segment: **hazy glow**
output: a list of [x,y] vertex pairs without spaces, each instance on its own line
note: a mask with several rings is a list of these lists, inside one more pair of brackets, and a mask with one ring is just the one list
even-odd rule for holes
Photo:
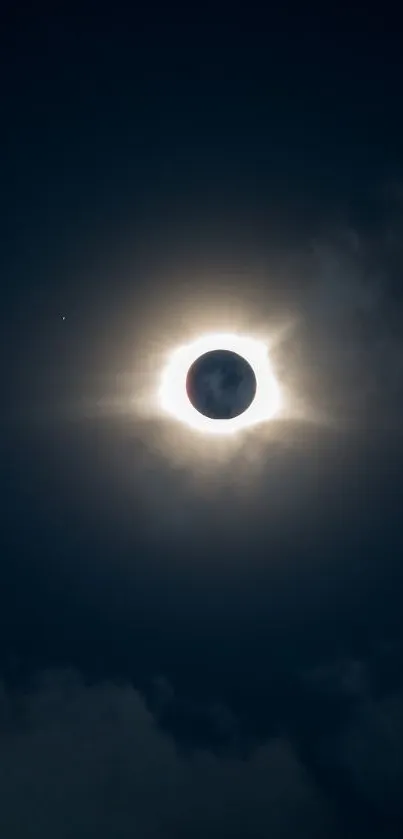
[[[189,344],[177,348],[171,355],[163,372],[159,394],[161,406],[164,411],[196,430],[216,434],[229,434],[268,420],[278,413],[281,401],[279,388],[271,368],[266,345],[259,340],[235,334],[209,334],[201,337]],[[190,402],[186,390],[186,379],[189,368],[200,355],[215,349],[232,351],[244,357],[254,371],[257,385],[255,398],[247,410],[239,416],[226,420],[214,420],[199,413]]]

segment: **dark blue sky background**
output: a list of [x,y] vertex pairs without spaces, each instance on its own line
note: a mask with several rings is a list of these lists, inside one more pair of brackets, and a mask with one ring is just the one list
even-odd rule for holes
[[[3,839],[26,837],[229,837],[398,837],[402,820],[403,749],[402,498],[403,324],[401,49],[393,21],[327,15],[256,22],[212,15],[204,23],[156,14],[152,23],[116,9],[4,11],[1,39],[2,78],[0,306],[2,353],[0,608],[0,826]],[[298,412],[246,438],[230,456],[159,415],[126,409],[129,398],[154,391],[164,353],[189,336],[232,319],[251,331],[291,325],[273,351],[280,382],[310,413],[309,423]]]

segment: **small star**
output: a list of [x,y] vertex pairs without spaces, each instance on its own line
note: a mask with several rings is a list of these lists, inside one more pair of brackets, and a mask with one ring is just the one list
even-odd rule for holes
[[66,316],[64,315],[62,315],[61,318],[64,322],[66,320]]

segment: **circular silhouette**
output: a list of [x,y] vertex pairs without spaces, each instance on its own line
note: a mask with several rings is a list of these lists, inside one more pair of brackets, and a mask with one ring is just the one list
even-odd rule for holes
[[250,364],[241,356],[233,351],[218,349],[207,352],[200,356],[193,362],[188,371],[186,381],[186,389],[189,400],[193,406],[200,414],[215,420],[233,419],[246,411],[253,401],[256,393],[257,384],[255,374]]

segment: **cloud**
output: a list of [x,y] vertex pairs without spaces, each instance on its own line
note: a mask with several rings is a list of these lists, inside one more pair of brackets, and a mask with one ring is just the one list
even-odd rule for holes
[[368,688],[368,674],[366,665],[360,659],[349,659],[341,658],[335,662],[314,669],[303,674],[303,681],[307,687],[319,694],[331,695],[353,699],[364,695]]
[[[160,729],[138,692],[130,686],[109,683],[86,685],[74,671],[44,672],[33,692],[10,695],[3,686],[0,691],[0,832],[6,839],[19,839],[31,835],[78,839],[135,837],[139,839],[201,837],[209,836],[258,839],[265,837],[316,837],[320,839],[355,835],[362,816],[371,836],[393,838],[398,835],[398,824],[403,815],[400,795],[403,779],[403,693],[397,693],[379,701],[369,698],[360,662],[338,662],[332,674],[329,666],[309,680],[320,691],[348,694],[357,700],[355,711],[337,737],[327,738],[323,731],[319,742],[311,744],[316,755],[316,772],[287,735],[275,737],[255,750],[249,760],[238,759],[234,753],[221,758],[201,748],[179,753],[172,738]],[[323,776],[331,766],[350,787],[346,801],[331,794]],[[158,689],[159,711],[174,700],[169,685],[162,681]],[[217,728],[235,728],[233,716],[216,708]],[[357,803],[354,818],[348,807]]]
[[45,673],[35,692],[12,699],[2,690],[0,705],[1,720],[0,787],[1,792],[0,833],[8,839],[19,839],[31,835],[61,839],[103,837],[147,839],[218,836],[235,838],[278,836],[337,837],[332,811],[296,757],[291,745],[284,739],[277,739],[257,750],[251,760],[221,759],[199,750],[187,757],[178,754],[173,741],[158,729],[137,692],[130,687],[108,684],[85,686],[74,672]]
[[397,824],[403,822],[403,806],[401,793],[403,788],[403,692],[398,692],[377,701],[369,698],[360,705],[353,719],[343,733],[338,745],[338,755],[341,763],[348,771],[353,783],[363,798],[391,821]]
[[[396,428],[396,405],[401,393],[400,385],[403,369],[403,344],[401,336],[401,311],[395,291],[396,250],[386,234],[373,241],[348,231],[333,242],[314,242],[311,261],[311,281],[304,287],[299,303],[302,343],[300,351],[303,362],[301,374],[306,380],[306,386],[314,388],[313,397],[315,403],[337,421],[349,425],[368,421],[368,413],[375,427]],[[401,253],[398,262],[401,270]]]
[[[403,822],[403,806],[401,794],[403,787],[403,690],[401,686],[388,691],[387,681],[383,673],[383,694],[381,694],[376,672],[380,664],[379,651],[372,661],[363,662],[355,659],[343,659],[318,668],[305,676],[304,683],[316,705],[318,720],[309,732],[312,766],[315,776],[322,771],[324,779],[326,774],[336,794],[343,797],[345,807],[354,808],[355,812],[373,828],[386,835],[395,835],[399,835],[399,827]],[[401,661],[397,647],[393,655],[395,675],[401,675]],[[320,718],[327,704],[328,710],[321,727]]]

